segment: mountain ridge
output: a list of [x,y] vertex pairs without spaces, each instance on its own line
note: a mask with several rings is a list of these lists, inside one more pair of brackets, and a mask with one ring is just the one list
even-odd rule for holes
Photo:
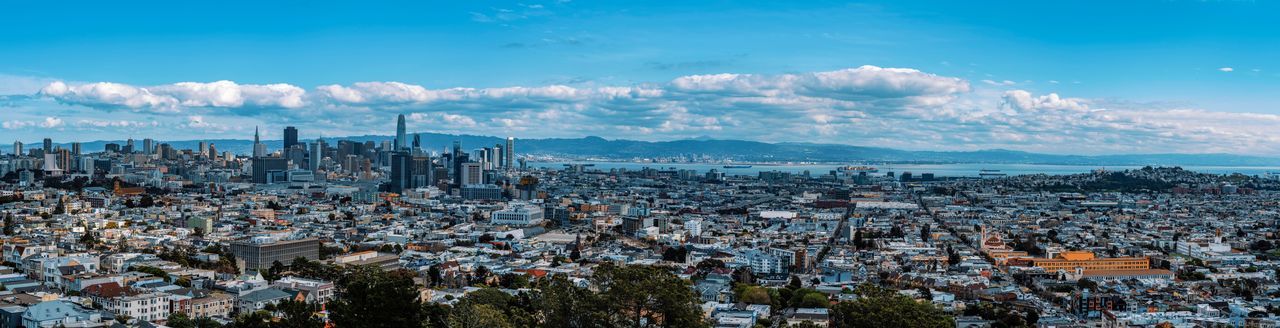
[[[884,147],[796,142],[769,143],[765,142],[704,137],[664,141],[643,141],[623,139],[606,139],[596,135],[577,138],[517,139],[516,148],[517,153],[566,158],[626,160],[683,156],[688,157],[708,157],[713,160],[728,160],[738,162],[814,162],[845,163],[874,162],[897,163],[995,163],[1018,164],[1103,165],[1184,165],[1207,166],[1280,166],[1280,158],[1222,153],[1207,153],[1197,154],[1175,153],[1086,155],[1047,154],[997,148],[983,150],[955,151],[905,150]],[[463,134],[419,133],[425,149],[445,151],[456,139],[466,150],[505,144],[505,138],[490,136]],[[230,151],[237,154],[246,154],[252,151],[252,141],[244,139],[207,139],[199,140],[159,141],[156,143],[168,143],[178,149],[195,149],[201,141],[213,144],[220,151]],[[393,136],[375,135],[322,138],[333,145],[338,140],[349,140],[358,142],[392,140]],[[124,144],[124,141],[100,140],[80,143],[89,152],[101,151],[106,143]],[[269,149],[280,149],[283,140],[264,140]],[[143,141],[135,139],[135,144],[140,146]],[[307,142],[314,139],[302,139]]]

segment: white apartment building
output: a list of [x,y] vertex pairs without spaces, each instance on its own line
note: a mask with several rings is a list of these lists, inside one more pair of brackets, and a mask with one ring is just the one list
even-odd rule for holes
[[544,212],[541,207],[527,204],[514,204],[506,209],[492,212],[490,216],[490,223],[496,225],[527,226],[539,224],[544,220]]

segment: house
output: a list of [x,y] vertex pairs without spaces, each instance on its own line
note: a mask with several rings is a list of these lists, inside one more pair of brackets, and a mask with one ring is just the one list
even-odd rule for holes
[[130,317],[136,320],[149,322],[166,319],[170,313],[170,303],[166,294],[158,293],[137,293],[139,294],[125,295],[117,297],[111,301],[104,304],[104,309],[111,311],[116,314]]
[[803,322],[808,321],[813,323],[820,327],[825,327],[829,325],[829,313],[827,308],[800,308],[794,310],[788,311],[785,316],[785,321],[792,326],[796,326]]
[[28,307],[22,316],[22,326],[29,328],[62,327],[106,327],[114,322],[114,316],[86,308],[64,300],[56,300],[44,302]]
[[234,297],[227,293],[201,289],[184,288],[175,290],[169,292],[172,312],[185,314],[188,318],[222,317],[229,317],[235,303]]
[[141,292],[137,290],[121,286],[115,281],[86,287],[81,293],[91,300],[98,306],[117,315],[121,315],[144,321],[162,320],[168,317],[171,307],[168,295],[163,293]]
[[290,291],[302,294],[305,301],[311,303],[321,303],[326,302],[334,297],[335,287],[333,282],[289,276],[273,282],[271,286],[279,288],[286,291]]
[[239,296],[236,301],[235,309],[237,313],[246,313],[262,309],[268,304],[277,304],[288,299],[292,299],[294,295],[278,288],[267,288],[250,292],[246,294]]

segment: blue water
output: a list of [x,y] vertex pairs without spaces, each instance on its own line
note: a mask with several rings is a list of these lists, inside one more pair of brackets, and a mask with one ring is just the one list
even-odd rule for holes
[[[890,171],[898,174],[909,172],[917,176],[926,173],[931,173],[939,177],[978,177],[980,170],[998,170],[1008,175],[1045,174],[1055,175],[1085,173],[1098,169],[1115,170],[1138,169],[1142,166],[1095,166],[1073,165],[1023,164],[895,164],[891,165],[875,165],[880,171],[868,175],[883,175]],[[749,168],[723,168],[723,164],[677,163],[592,162],[531,162],[527,165],[536,168],[546,168],[561,169],[566,164],[594,164],[592,168],[605,171],[616,169],[639,170],[647,167],[661,169],[668,168],[697,170],[700,174],[715,169],[730,175],[749,175],[753,176],[762,171],[779,171],[797,173],[802,173],[807,170],[813,175],[826,174],[843,165],[833,164],[763,165],[754,165]],[[1181,166],[1185,169],[1204,173],[1223,174],[1239,173],[1247,175],[1264,175],[1269,172],[1280,172],[1280,167],[1222,166]]]

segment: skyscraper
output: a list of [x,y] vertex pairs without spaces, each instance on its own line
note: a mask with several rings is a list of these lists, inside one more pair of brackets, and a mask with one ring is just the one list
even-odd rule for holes
[[43,141],[43,152],[46,154],[52,153],[52,142],[51,138],[44,138]]
[[463,163],[461,167],[460,181],[458,185],[464,186],[480,184],[484,184],[483,175],[483,169],[481,163],[473,162]]
[[394,147],[396,151],[403,149],[408,147],[406,136],[406,130],[405,117],[403,114],[399,114],[397,120],[397,127],[395,143]]
[[319,170],[320,162],[323,157],[322,150],[322,139],[318,139],[312,143],[310,151],[308,155],[308,159],[309,169],[314,172]]
[[289,149],[296,145],[299,145],[298,140],[298,131],[294,126],[289,126],[284,129],[283,149]]
[[396,193],[400,193],[407,189],[411,189],[413,186],[412,180],[414,175],[413,168],[413,158],[409,153],[402,151],[396,151],[391,154],[391,177],[388,191]]
[[19,157],[24,156],[24,144],[20,141],[15,141],[13,146],[14,156],[15,156]]
[[260,135],[257,127],[255,125],[255,131],[253,149],[253,157],[262,157],[266,156],[266,146],[260,142]]
[[263,184],[267,184],[287,181],[285,173],[288,169],[288,160],[284,158],[264,157],[258,157],[251,160],[252,172],[252,179],[253,183]]
[[493,160],[494,164],[493,165],[495,169],[505,167],[505,160],[506,156],[503,144],[495,144],[493,150],[494,148],[495,156]]
[[143,149],[142,153],[147,154],[152,154],[154,150],[153,146],[154,144],[154,140],[150,138],[145,138],[143,141]]
[[507,168],[514,168],[514,145],[515,139],[512,137],[508,137],[506,141],[505,154],[504,158],[506,162],[504,166]]

